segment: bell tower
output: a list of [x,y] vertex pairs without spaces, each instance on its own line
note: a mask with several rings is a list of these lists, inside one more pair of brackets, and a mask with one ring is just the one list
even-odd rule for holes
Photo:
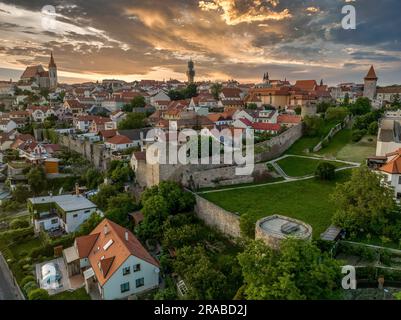
[[188,63],[188,69],[186,73],[188,79],[188,83],[190,84],[194,83],[194,79],[196,72],[195,74],[194,63],[191,58]]
[[374,69],[373,65],[372,65],[368,73],[364,79],[364,91],[363,96],[368,98],[372,101],[375,99],[377,91],[377,84],[378,78]]

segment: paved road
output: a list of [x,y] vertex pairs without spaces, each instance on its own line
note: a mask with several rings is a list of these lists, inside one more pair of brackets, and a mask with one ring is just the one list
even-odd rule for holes
[[15,286],[6,265],[2,255],[0,253],[0,300],[22,300],[22,298],[19,293],[18,290]]

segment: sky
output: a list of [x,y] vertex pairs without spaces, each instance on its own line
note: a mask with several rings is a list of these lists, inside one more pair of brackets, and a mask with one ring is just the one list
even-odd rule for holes
[[[42,64],[47,66],[50,52],[53,51],[59,74],[59,81],[71,83],[107,79],[120,79],[128,81],[143,79],[186,79],[185,73],[188,59],[192,58],[195,62],[196,80],[223,80],[234,79],[247,83],[261,82],[264,73],[269,72],[270,78],[294,81],[298,79],[315,79],[332,85],[344,82],[361,82],[370,66],[374,65],[381,85],[401,84],[401,0],[159,0],[18,0],[8,1],[0,0],[0,78],[17,80],[27,65]],[[356,30],[343,30],[341,22],[344,16],[341,11],[344,5],[353,5],[356,10]],[[50,15],[41,11],[51,12],[55,11]]]

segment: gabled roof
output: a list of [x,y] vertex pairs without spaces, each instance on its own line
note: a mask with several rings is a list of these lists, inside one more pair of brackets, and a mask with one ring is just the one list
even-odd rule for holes
[[387,154],[386,156],[387,158],[394,157],[379,169],[379,171],[385,172],[391,174],[401,174],[401,149],[399,149],[393,153]]
[[91,250],[99,235],[98,233],[96,234],[91,234],[84,236],[79,237],[75,239],[75,241],[78,253],[80,259],[87,257],[88,257]]
[[252,127],[254,130],[263,131],[280,131],[281,127],[279,124],[263,123],[257,122],[259,123],[254,123],[253,122]]
[[156,267],[160,267],[158,261],[154,258],[148,252],[134,235],[134,234],[127,229],[106,218],[91,232],[90,236],[80,237],[75,240],[79,241],[81,246],[87,248],[91,247],[87,256],[98,281],[102,287],[130,256],[134,256]]
[[302,117],[298,115],[279,115],[277,120],[279,124],[280,123],[286,123],[297,124],[301,122],[302,121]]
[[116,135],[106,141],[108,143],[117,145],[122,144],[128,144],[132,143],[132,140],[127,137],[123,135]]

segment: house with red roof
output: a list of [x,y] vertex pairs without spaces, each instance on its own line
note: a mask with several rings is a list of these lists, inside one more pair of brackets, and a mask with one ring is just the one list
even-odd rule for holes
[[401,149],[399,149],[394,152],[386,154],[387,162],[377,170],[382,174],[383,174],[385,178],[385,182],[390,186],[394,188],[395,192],[395,196],[397,200],[401,199]]
[[116,135],[106,140],[105,145],[108,148],[113,151],[121,151],[130,148],[134,147],[134,143],[131,139],[124,135]]
[[64,250],[63,255],[68,271],[69,276],[83,274],[85,286],[87,292],[93,296],[98,297],[104,300],[111,300],[122,299],[154,289],[159,286],[159,278],[160,266],[158,261],[149,253],[132,232],[106,218],[88,235],[76,238],[73,246]]

